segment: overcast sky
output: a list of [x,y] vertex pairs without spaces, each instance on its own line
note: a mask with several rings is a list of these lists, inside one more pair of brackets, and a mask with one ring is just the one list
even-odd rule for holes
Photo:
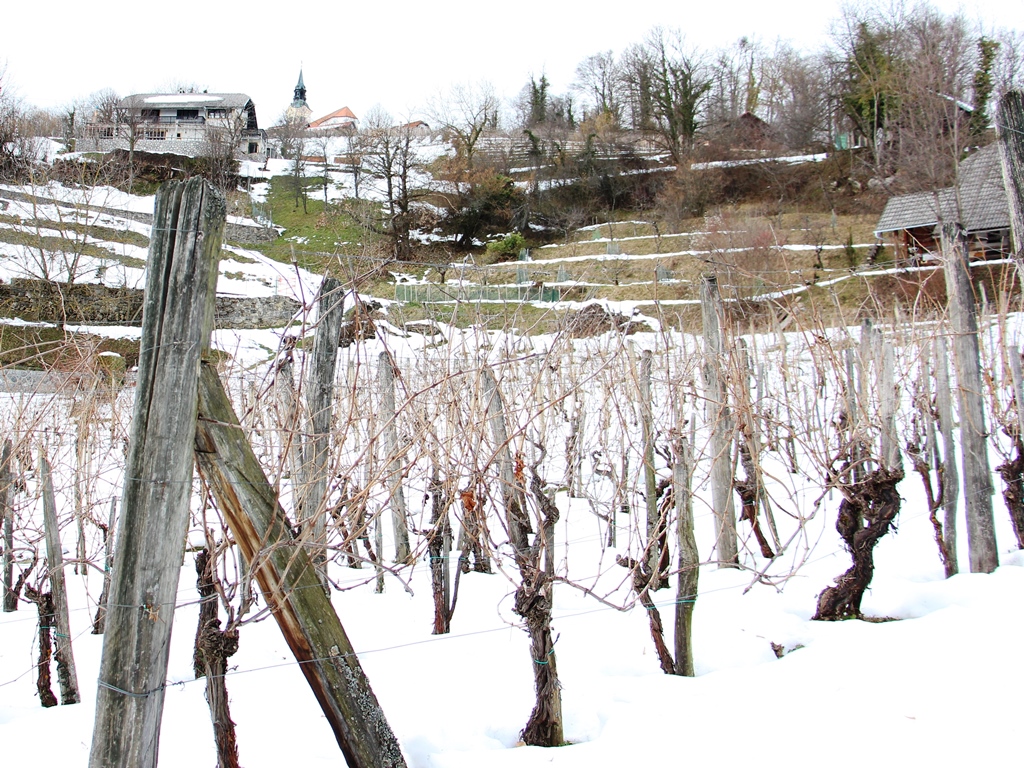
[[[807,50],[820,48],[839,13],[840,0],[771,1],[765,0],[638,0],[619,2],[569,0],[514,0],[505,3],[480,0],[353,2],[349,0],[302,0],[262,4],[216,0],[174,0],[167,2],[56,0],[35,3],[7,0],[0,14],[0,66],[6,64],[6,83],[26,102],[43,107],[58,107],[109,87],[121,95],[164,90],[181,83],[216,92],[245,92],[253,98],[262,128],[276,122],[289,103],[301,65],[304,71],[309,103],[316,117],[348,105],[359,117],[378,102],[396,117],[420,116],[429,98],[453,83],[490,81],[501,96],[512,98],[532,75],[547,74],[553,94],[566,91],[578,63],[586,56],[609,49],[619,53],[656,25],[682,29],[688,44],[703,50],[728,45],[745,36],[770,44],[782,37]],[[1024,3],[1020,0],[978,0],[974,2],[932,1],[932,5],[948,11],[958,8],[988,31],[997,26],[1024,30]]]

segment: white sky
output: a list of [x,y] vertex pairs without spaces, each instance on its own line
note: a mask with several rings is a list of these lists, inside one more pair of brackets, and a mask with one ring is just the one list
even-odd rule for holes
[[[620,3],[538,0],[492,3],[470,0],[363,2],[324,0],[265,5],[217,0],[145,3],[110,0],[96,3],[62,0],[41,4],[10,0],[0,17],[0,66],[6,63],[8,85],[28,103],[56,108],[108,87],[121,94],[165,90],[180,82],[215,92],[245,92],[253,98],[262,128],[275,123],[289,103],[301,64],[314,118],[348,105],[359,117],[378,102],[396,117],[420,116],[429,98],[453,83],[490,81],[501,96],[512,98],[532,75],[547,74],[553,94],[568,90],[577,64],[588,55],[610,49],[619,53],[656,25],[681,28],[689,44],[704,50],[728,45],[745,36],[770,44],[780,37],[810,51],[821,46],[839,12],[839,0],[801,0],[797,2],[656,0]],[[996,25],[1024,30],[1024,2],[1017,0],[934,1],[933,5],[947,11],[959,8],[990,31]]]

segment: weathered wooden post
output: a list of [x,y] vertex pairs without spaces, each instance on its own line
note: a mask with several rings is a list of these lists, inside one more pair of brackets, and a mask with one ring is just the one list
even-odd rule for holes
[[55,656],[58,666],[58,680],[61,693],[61,704],[74,704],[80,702],[80,697],[71,641],[70,621],[62,549],[55,502],[51,468],[44,452],[40,455],[40,477],[42,489],[44,524],[47,555],[47,569],[55,621],[53,627],[56,633]]
[[123,492],[122,523],[119,528],[102,655],[90,768],[152,768],[156,765],[173,616],[184,548],[193,474],[193,444],[196,427],[198,372],[201,352],[212,330],[217,267],[226,208],[223,196],[198,176],[187,182],[168,182],[157,193],[147,273],[138,378]]
[[991,496],[993,492],[988,456],[975,299],[970,279],[967,250],[962,231],[957,224],[944,224],[942,228],[942,254],[951,323],[954,336],[954,357],[959,397],[963,469],[970,565],[971,572],[990,572],[999,566]]
[[379,356],[378,376],[381,395],[381,419],[383,423],[385,450],[387,454],[387,484],[389,488],[389,499],[388,504],[391,510],[396,552],[395,558],[398,563],[408,562],[410,558],[410,548],[406,501],[403,486],[403,464],[398,445],[396,418],[395,388],[396,368],[393,359],[388,351],[382,351]]
[[660,516],[657,481],[654,462],[653,394],[651,388],[653,357],[651,350],[643,350],[641,357],[640,384],[640,406],[643,448],[643,463],[647,514],[646,523],[646,547],[645,566],[651,577],[649,589],[655,590],[662,586],[663,566],[662,560],[663,554],[667,557],[667,549],[662,544],[665,528],[665,523]]
[[198,465],[246,561],[250,563],[265,599],[329,723],[350,768],[405,768],[404,758],[339,619],[322,587],[313,563],[305,548],[292,537],[285,513],[244,434],[213,364],[204,361],[201,368],[197,427],[195,433],[195,453]]
[[313,558],[323,578],[326,574],[326,500],[328,485],[327,475],[336,363],[343,317],[343,295],[340,281],[326,275],[321,285],[318,301],[318,314],[311,358],[307,369],[306,396],[309,424],[307,440],[304,446],[303,476],[300,488],[301,509],[296,513],[305,535],[314,543]]
[[2,594],[2,612],[12,612],[17,610],[17,596],[14,592],[14,582],[13,575],[14,555],[13,551],[14,539],[14,522],[11,498],[12,471],[11,466],[13,447],[12,442],[9,438],[4,441],[3,449],[0,455],[0,516],[3,522],[3,535],[4,539],[2,568],[3,572]]
[[723,309],[716,276],[706,275],[701,278],[700,292],[705,352],[706,415],[712,432],[711,441],[712,466],[711,471],[712,496],[717,532],[717,557],[720,567],[731,567],[738,562],[735,511],[733,495],[732,448],[732,431],[727,399],[727,391],[725,378],[724,351],[720,319]]
[[1024,94],[1020,91],[1009,91],[1001,98],[997,112],[996,124],[998,132],[1004,183],[1008,198],[1011,217],[1011,229],[1014,248],[1019,264],[1024,250]]

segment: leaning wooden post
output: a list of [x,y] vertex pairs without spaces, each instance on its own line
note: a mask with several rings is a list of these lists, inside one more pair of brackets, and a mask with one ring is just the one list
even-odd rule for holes
[[387,484],[389,488],[389,506],[391,510],[396,552],[395,556],[396,562],[403,563],[410,560],[410,547],[407,517],[407,509],[402,480],[404,469],[398,445],[396,418],[395,387],[396,369],[393,359],[388,351],[382,351],[379,356],[378,376],[381,395],[381,413],[387,458]]
[[716,518],[717,540],[717,558],[721,567],[733,567],[738,561],[733,484],[731,426],[724,369],[724,351],[720,320],[723,310],[716,275],[706,275],[701,279],[700,292],[705,352],[706,414],[711,430],[711,445],[712,463],[711,474],[713,510]]
[[328,485],[328,461],[336,363],[343,317],[343,296],[340,281],[326,275],[321,285],[318,303],[318,315],[311,359],[307,372],[306,400],[309,417],[309,434],[304,449],[304,465],[300,496],[301,508],[297,515],[305,533],[308,525],[309,532],[307,539],[312,539],[314,558],[322,576],[326,576],[326,500]]
[[81,702],[72,648],[69,612],[62,549],[50,465],[44,453],[40,457],[40,477],[42,488],[44,524],[47,555],[47,567],[55,619],[56,645],[55,656],[58,666],[58,680],[61,692],[61,704],[73,704]]
[[2,608],[3,612],[12,612],[17,610],[17,596],[14,592],[13,566],[14,522],[11,501],[11,493],[12,477],[11,464],[13,449],[12,442],[9,438],[5,440],[0,458],[0,516],[3,522],[3,559]]
[[945,224],[942,228],[942,254],[951,323],[954,336],[954,358],[960,407],[963,479],[965,495],[970,566],[971,572],[992,572],[998,565],[998,554],[994,530],[991,472],[988,457],[978,334],[975,301],[969,271],[967,250],[962,231],[957,224]]
[[1011,218],[1011,226],[1014,248],[1019,264],[1024,251],[1024,94],[1020,91],[1009,91],[1001,98],[997,112],[996,124],[998,132],[1004,184],[1008,199]]
[[212,330],[217,268],[226,208],[223,196],[198,176],[187,182],[168,182],[158,190],[147,271],[138,378],[123,492],[122,522],[119,528],[103,645],[90,768],[151,768],[156,765],[173,616],[183,557],[193,475],[198,371],[201,352]]
[[265,599],[329,723],[350,768],[405,768],[404,758],[337,615],[322,587],[308,551],[292,536],[286,516],[241,427],[213,364],[204,361],[201,367],[198,418],[195,434],[195,453],[199,468],[228,524],[246,562],[250,563]]

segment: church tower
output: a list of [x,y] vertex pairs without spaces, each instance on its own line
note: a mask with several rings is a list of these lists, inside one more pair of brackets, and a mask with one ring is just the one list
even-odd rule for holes
[[313,112],[306,101],[306,89],[304,82],[302,69],[300,68],[299,78],[294,90],[293,99],[285,114],[287,122],[300,122],[304,125],[307,125]]

